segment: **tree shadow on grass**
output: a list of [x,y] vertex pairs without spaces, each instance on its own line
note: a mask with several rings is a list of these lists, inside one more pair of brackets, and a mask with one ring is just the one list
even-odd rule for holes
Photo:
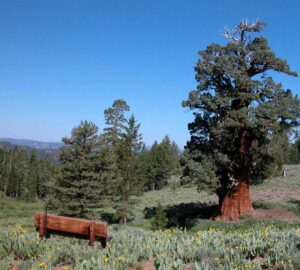
[[104,213],[101,213],[100,218],[101,216],[101,221],[107,222],[109,224],[117,224],[121,222],[121,217],[115,213],[106,212],[102,212]]
[[[211,219],[215,217],[218,213],[218,205],[214,204],[200,203],[195,203],[182,203],[178,205],[169,206],[164,209],[165,214],[168,219],[167,228],[176,227],[185,228],[189,229],[193,227],[198,219]],[[156,213],[156,207],[149,208],[147,206],[144,210],[144,219],[150,219],[154,217]]]
[[291,211],[292,211],[297,215],[299,216],[300,214],[300,200],[291,199],[291,200],[288,201],[288,202],[292,207]]
[[[101,221],[105,222],[109,224],[122,224],[122,218],[121,213],[117,212],[113,213],[109,212],[104,212],[100,214],[100,217]],[[131,222],[133,221],[133,217],[132,216],[128,216],[127,218],[127,222]]]
[[292,199],[287,202],[295,206],[299,209],[300,209],[300,200],[298,200]]

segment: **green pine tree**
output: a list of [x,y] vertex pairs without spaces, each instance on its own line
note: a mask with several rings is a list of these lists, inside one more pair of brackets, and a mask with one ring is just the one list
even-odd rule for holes
[[[129,111],[129,107],[125,100],[118,99],[113,102],[112,106],[104,111],[105,123],[107,126],[103,130],[101,137],[102,161],[109,167],[106,171],[106,175],[108,194],[113,195],[117,195],[118,191],[118,183],[121,181],[122,175],[118,167],[118,155],[117,153],[119,145],[126,131],[127,121],[125,115],[125,113]],[[113,196],[112,199],[116,199],[116,196]]]
[[49,187],[53,182],[54,181],[53,177],[55,169],[55,167],[49,156],[46,156],[44,159],[40,160],[39,165],[39,173],[37,189],[37,194],[39,198],[43,198],[42,199],[47,197],[50,196]]
[[113,145],[117,144],[119,140],[120,140],[124,133],[126,128],[127,122],[125,115],[125,113],[129,111],[130,108],[126,102],[127,101],[121,100],[123,99],[118,99],[113,102],[112,107],[109,108],[104,111],[105,120],[105,124],[109,127],[104,128],[103,133],[103,135],[106,140],[107,144],[112,145]]
[[118,168],[121,173],[120,180],[118,184],[119,190],[121,191],[122,205],[122,220],[124,225],[126,225],[128,220],[128,213],[130,194],[138,193],[139,183],[135,180],[137,180],[135,173],[136,173],[136,160],[139,153],[142,147],[142,136],[139,131],[140,125],[136,121],[134,115],[131,115],[128,121],[128,126],[125,127],[125,132],[122,139],[119,143],[118,152]]
[[151,190],[160,189],[167,185],[169,177],[174,173],[176,173],[176,169],[178,169],[179,163],[179,157],[178,148],[175,142],[171,142],[168,136],[165,136],[161,143],[155,141],[150,150],[151,151],[143,150],[138,162],[140,167],[139,171],[143,170],[145,172],[139,175],[144,178],[144,185],[146,190]]
[[151,221],[151,226],[152,230],[161,230],[166,228],[168,221],[168,219],[164,210],[163,205],[162,207],[161,203],[158,203],[156,209],[154,218]]
[[104,188],[101,179],[101,168],[99,163],[97,150],[99,141],[97,133],[98,129],[96,125],[91,122],[86,121],[82,121],[79,126],[75,127],[72,131],[70,138],[62,138],[66,146],[62,147],[59,154],[59,165],[58,172],[56,176],[56,184],[54,188],[54,194],[59,204],[58,206],[61,214],[68,216],[73,216],[83,218],[87,217],[89,213],[89,207],[95,203],[101,200],[101,194]]
[[290,163],[293,164],[299,164],[300,162],[300,136],[291,146],[289,154]]
[[29,162],[29,172],[27,177],[26,186],[27,192],[26,196],[27,200],[31,200],[35,198],[36,198],[38,189],[39,175],[39,163],[36,150],[32,151]]
[[6,189],[8,180],[8,174],[7,170],[9,162],[8,163],[9,157],[9,156],[8,152],[3,145],[0,145],[0,191],[6,193]]

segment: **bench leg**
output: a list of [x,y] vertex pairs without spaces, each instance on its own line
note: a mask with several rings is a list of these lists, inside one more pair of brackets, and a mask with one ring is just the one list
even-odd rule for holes
[[43,213],[40,214],[39,230],[39,234],[40,238],[45,238],[46,236],[46,215]]
[[89,234],[89,244],[90,246],[94,246],[95,236],[95,221],[90,221]]
[[100,242],[103,248],[106,248],[106,242],[107,242],[106,238],[102,238],[101,237]]

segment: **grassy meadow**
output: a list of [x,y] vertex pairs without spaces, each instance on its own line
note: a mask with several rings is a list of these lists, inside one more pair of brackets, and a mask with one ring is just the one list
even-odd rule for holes
[[[228,270],[253,269],[296,270],[300,268],[300,166],[293,165],[287,167],[286,177],[280,177],[268,179],[262,184],[252,187],[251,196],[258,213],[265,213],[261,217],[253,218],[245,217],[237,222],[220,222],[212,220],[217,201],[216,197],[203,191],[199,193],[195,186],[179,186],[179,178],[172,177],[168,186],[161,190],[148,192],[142,196],[133,198],[131,203],[130,220],[129,226],[125,227],[117,224],[111,224],[108,229],[113,238],[106,249],[102,249],[98,243],[93,249],[87,246],[88,241],[55,236],[45,240],[40,240],[33,227],[33,217],[35,212],[43,210],[45,204],[41,201],[33,202],[28,202],[5,197],[0,194],[0,269],[62,269],[66,270],[75,269],[101,269],[105,270],[138,269],[159,269],[163,270],[176,269],[197,269]],[[151,221],[158,203],[162,204],[168,220],[167,230],[151,231]],[[92,217],[99,220],[115,221],[115,209],[108,203],[104,206],[92,209]]]

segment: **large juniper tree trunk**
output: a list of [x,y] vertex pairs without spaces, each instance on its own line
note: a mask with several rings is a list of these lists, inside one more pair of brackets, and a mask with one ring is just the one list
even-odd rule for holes
[[254,210],[251,201],[249,189],[249,182],[247,181],[240,181],[238,184],[236,189],[232,192],[220,198],[219,204],[220,210],[220,215],[218,219],[224,221],[233,220],[237,220],[240,216],[245,215],[254,215]]
[[220,198],[219,207],[220,205],[220,220],[237,220],[240,216],[245,215],[254,215],[254,211],[251,200],[250,196],[249,185],[249,158],[247,154],[251,145],[251,141],[248,130],[242,130],[240,135],[239,144],[238,161],[239,167],[235,173],[235,179],[234,183],[236,183],[235,187],[231,191]]

